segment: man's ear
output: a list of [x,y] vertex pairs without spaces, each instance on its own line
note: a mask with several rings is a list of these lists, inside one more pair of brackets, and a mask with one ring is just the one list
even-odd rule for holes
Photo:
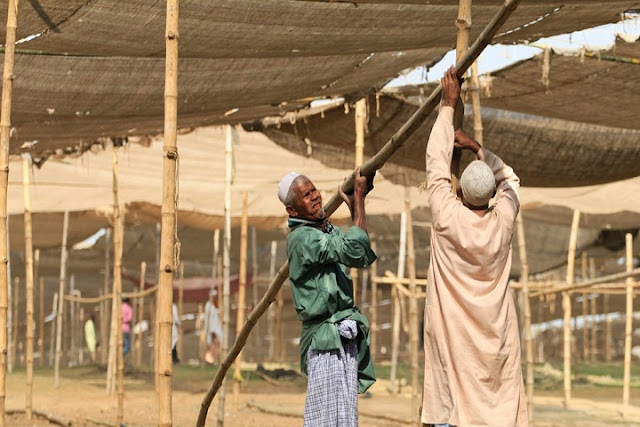
[[290,217],[296,217],[298,216],[298,212],[297,211],[293,206],[289,205],[287,207],[286,205],[286,210]]

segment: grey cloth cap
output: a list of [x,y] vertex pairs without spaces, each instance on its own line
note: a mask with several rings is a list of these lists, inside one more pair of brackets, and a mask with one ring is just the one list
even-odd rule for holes
[[477,207],[481,207],[487,204],[493,196],[495,189],[495,178],[493,173],[489,166],[484,162],[479,160],[475,160],[467,166],[460,179],[460,184],[465,201],[471,205]]

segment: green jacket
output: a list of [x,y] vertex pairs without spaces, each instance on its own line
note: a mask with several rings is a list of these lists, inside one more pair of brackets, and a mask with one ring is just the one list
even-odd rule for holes
[[371,249],[367,232],[354,225],[345,233],[336,227],[327,233],[315,227],[306,225],[296,225],[287,237],[287,249],[289,264],[289,271],[294,303],[298,319],[302,321],[300,347],[302,372],[306,374],[306,359],[309,350],[333,350],[343,347],[337,324],[342,320],[347,318],[355,320],[358,324],[358,365],[359,393],[364,393],[375,381],[375,375],[369,349],[370,340],[368,319],[353,304],[353,285],[351,277],[346,274],[344,267],[364,268],[373,263],[377,257]]

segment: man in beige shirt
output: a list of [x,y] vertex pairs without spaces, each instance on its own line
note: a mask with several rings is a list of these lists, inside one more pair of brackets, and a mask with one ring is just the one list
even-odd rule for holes
[[[425,313],[425,365],[422,422],[429,425],[512,427],[528,425],[520,359],[520,346],[515,305],[507,288],[511,263],[511,243],[515,221],[520,206],[518,193],[519,179],[510,167],[461,131],[454,131],[453,122],[454,107],[461,91],[453,66],[442,79],[443,104],[430,136],[426,154],[428,195],[432,213],[431,250]],[[450,165],[454,146],[473,151],[480,160],[472,162],[462,174],[457,198],[452,191]],[[489,207],[489,201],[495,194],[495,202]]]

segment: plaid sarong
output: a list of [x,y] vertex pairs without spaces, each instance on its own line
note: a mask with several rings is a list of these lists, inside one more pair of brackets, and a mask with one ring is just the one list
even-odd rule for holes
[[307,357],[308,384],[304,416],[304,427],[358,427],[358,374],[357,355],[358,351],[356,338],[357,334],[357,325],[355,321],[347,319],[338,324],[339,331],[342,338],[343,348],[326,351],[309,350]]

